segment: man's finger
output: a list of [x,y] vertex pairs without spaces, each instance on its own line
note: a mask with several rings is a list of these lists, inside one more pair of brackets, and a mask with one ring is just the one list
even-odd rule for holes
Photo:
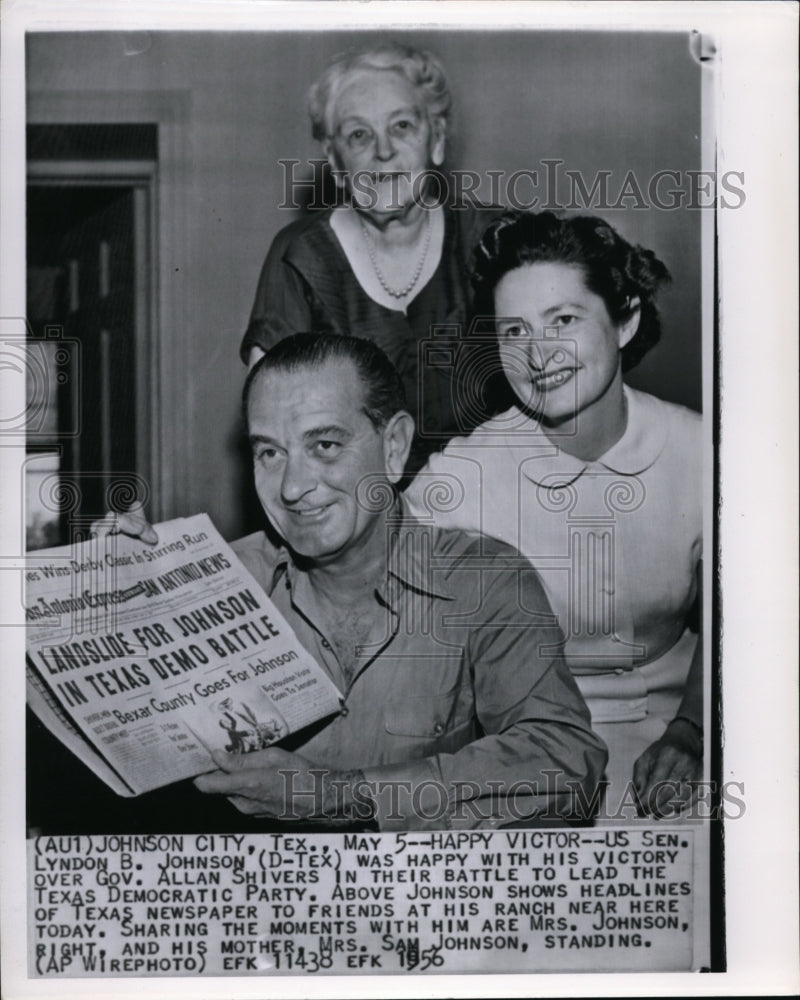
[[97,538],[101,538],[114,533],[118,530],[117,516],[115,512],[109,511],[103,517],[92,522],[90,529],[91,534]]
[[679,813],[683,800],[681,794],[681,785],[679,781],[669,778],[652,785],[649,796],[648,795],[650,810],[655,817],[669,818]]
[[238,762],[242,759],[242,755],[236,755],[220,750],[214,750],[211,755],[218,768],[226,773],[230,773],[238,769]]
[[644,793],[648,785],[649,779],[653,764],[653,754],[650,747],[635,761],[633,772],[633,780],[635,789],[640,798]]
[[256,785],[252,778],[252,773],[227,773],[219,770],[200,775],[194,779],[195,787],[202,792],[216,794],[224,794],[228,795],[239,794],[247,796],[249,791]]
[[691,803],[693,795],[691,788],[683,782],[671,781],[657,792],[655,807],[652,811],[657,818],[674,818],[680,815]]
[[[149,544],[155,544],[158,540],[158,536],[154,529],[147,519],[144,510],[144,506],[140,503],[135,503],[125,512],[120,514],[120,528],[128,533],[140,538],[143,541]],[[122,527],[123,520],[131,530]]]
[[676,766],[680,752],[668,745],[657,743],[647,749],[636,761],[633,774],[634,784],[639,800],[640,815],[658,814],[665,805],[671,801],[677,787],[668,784],[676,772],[680,775],[680,768]]
[[246,815],[260,817],[279,818],[279,812],[267,809],[267,804],[258,800],[236,795],[231,795],[227,797],[231,803],[237,810]]
[[220,750],[212,750],[212,758],[220,769],[229,773],[237,773],[247,771],[270,769],[276,769],[283,763],[281,751],[271,748],[242,754],[235,754]]
[[155,544],[158,540],[157,534],[145,515],[142,503],[136,503],[125,511],[116,514],[118,530],[133,537],[137,537],[149,544]]
[[662,745],[655,755],[648,782],[650,787],[669,780],[672,776],[679,758],[680,752],[668,745]]
[[671,780],[675,782],[678,787],[671,797],[673,807],[678,807],[677,812],[682,811],[697,798],[697,787],[696,783],[702,771],[702,766],[698,760],[688,753],[681,753],[671,774]]
[[193,779],[193,783],[197,789],[203,792],[215,792],[219,790],[217,786],[217,780],[220,776],[229,777],[223,773],[225,772],[215,771],[202,774]]
[[143,508],[139,506],[126,512],[119,512],[109,511],[101,518],[92,523],[90,530],[94,536],[100,538],[119,533],[138,538],[148,544],[155,544],[158,540],[158,535],[142,513]]
[[653,810],[657,815],[670,816],[679,813],[683,807],[691,801],[692,789],[686,782],[695,776],[696,770],[695,762],[692,756],[676,748],[669,747],[662,753],[663,761],[663,776],[652,782],[650,797]]

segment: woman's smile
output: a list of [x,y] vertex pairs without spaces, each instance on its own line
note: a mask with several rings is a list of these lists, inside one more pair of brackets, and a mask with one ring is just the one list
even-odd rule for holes
[[566,367],[554,371],[546,372],[539,372],[534,370],[531,381],[535,388],[544,391],[549,391],[560,388],[572,379],[578,370],[577,367]]

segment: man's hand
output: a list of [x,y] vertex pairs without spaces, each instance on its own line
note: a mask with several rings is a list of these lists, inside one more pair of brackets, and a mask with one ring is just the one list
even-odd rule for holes
[[657,818],[675,818],[696,799],[697,790],[696,784],[702,777],[702,739],[696,727],[687,720],[677,717],[669,725],[663,736],[644,751],[634,764],[633,779],[643,815],[651,815]]
[[142,505],[138,504],[133,506],[127,511],[118,513],[110,511],[101,519],[94,521],[91,526],[92,534],[98,537],[104,537],[110,534],[122,533],[133,537],[137,537],[148,544],[155,544],[158,540],[158,536],[152,526],[147,520]]
[[216,751],[212,756],[220,770],[199,776],[193,782],[201,792],[226,795],[238,810],[250,816],[276,818],[281,820],[322,819],[332,822],[368,821],[372,815],[369,801],[358,790],[358,781],[364,782],[360,772],[333,773],[329,768],[313,765],[305,758],[277,747],[272,747],[260,751],[239,755]]

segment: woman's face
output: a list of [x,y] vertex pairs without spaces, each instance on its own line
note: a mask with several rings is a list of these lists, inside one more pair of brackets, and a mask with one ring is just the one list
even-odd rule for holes
[[378,214],[403,212],[421,192],[421,174],[443,161],[444,138],[435,134],[429,122],[424,102],[415,88],[401,73],[389,70],[360,70],[350,76],[339,93],[333,109],[332,136],[328,146],[329,162],[334,170],[344,172],[347,178],[337,177],[337,183],[346,182],[357,207]]
[[540,262],[519,267],[507,273],[496,286],[494,299],[500,356],[506,376],[520,402],[541,416],[543,422],[556,425],[579,414],[590,415],[592,407],[604,399],[615,382],[621,380],[620,350],[635,334],[639,320],[638,309],[622,324],[613,323],[603,299],[587,288],[581,268],[572,264]]

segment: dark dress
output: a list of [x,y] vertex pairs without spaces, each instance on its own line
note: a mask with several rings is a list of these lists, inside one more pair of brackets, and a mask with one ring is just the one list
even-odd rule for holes
[[445,230],[440,262],[434,274],[403,312],[387,308],[369,297],[357,280],[330,224],[331,210],[315,214],[286,226],[274,239],[263,267],[249,324],[240,349],[245,362],[253,345],[265,350],[290,333],[308,331],[348,334],[371,340],[384,350],[399,372],[405,387],[408,408],[416,420],[417,432],[406,472],[416,473],[430,453],[442,447],[455,433],[467,433],[488,416],[478,387],[471,385],[463,363],[465,343],[471,322],[472,296],[468,272],[472,252],[486,226],[503,210],[496,208],[470,205],[444,208]]

